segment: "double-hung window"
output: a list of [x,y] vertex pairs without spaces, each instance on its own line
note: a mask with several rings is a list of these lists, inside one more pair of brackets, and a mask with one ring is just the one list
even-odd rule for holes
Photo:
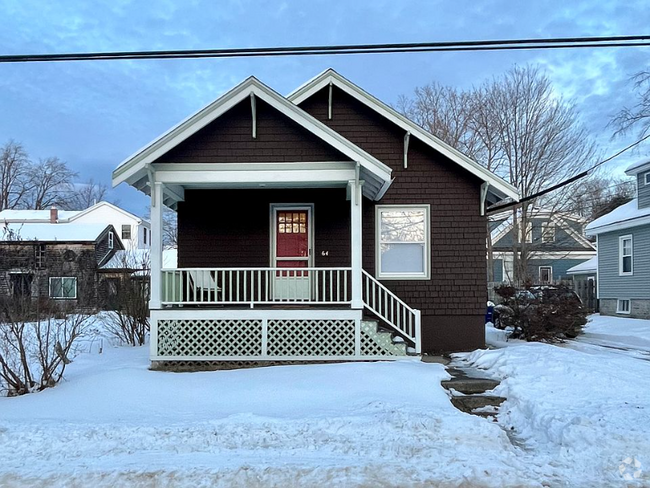
[[633,239],[632,235],[628,235],[619,237],[619,275],[633,275]]
[[55,299],[77,299],[77,277],[53,277],[49,279],[49,297]]
[[108,236],[108,249],[113,249],[114,247],[114,235],[112,231],[109,231]]
[[542,243],[550,243],[555,242],[555,238],[556,230],[554,222],[542,222]]
[[429,279],[430,275],[430,205],[406,205],[402,206],[378,205],[376,209],[376,259],[377,279]]

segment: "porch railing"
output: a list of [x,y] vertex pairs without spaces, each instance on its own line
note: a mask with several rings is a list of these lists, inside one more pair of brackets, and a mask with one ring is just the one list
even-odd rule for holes
[[205,305],[209,304],[248,305],[252,307],[256,305],[287,303],[316,304],[351,304],[351,268],[277,267],[263,268],[183,268],[162,270],[162,303],[166,305]]
[[362,269],[363,277],[363,299],[365,307],[406,338],[413,342],[417,353],[421,353],[421,314],[419,310],[413,309],[368,273]]

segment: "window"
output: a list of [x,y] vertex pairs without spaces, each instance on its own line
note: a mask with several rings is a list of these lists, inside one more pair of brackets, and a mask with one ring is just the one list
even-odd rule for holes
[[644,177],[644,181],[645,185],[650,185],[650,172],[646,173],[645,173]]
[[633,239],[631,235],[619,237],[619,275],[633,275]]
[[540,266],[539,269],[539,280],[540,284],[548,284],[552,283],[553,277],[552,267],[550,266]]
[[11,292],[14,298],[21,298],[31,296],[31,287],[33,279],[33,275],[25,273],[10,273],[9,275],[11,288]]
[[109,231],[108,238],[108,247],[109,249],[113,249],[114,245],[114,235],[112,231]]
[[548,243],[555,242],[555,238],[556,228],[554,223],[550,222],[542,222],[542,243]]
[[430,205],[384,206],[376,206],[376,258],[377,278],[384,279],[429,279],[430,273]]
[[528,243],[532,243],[532,222],[527,222],[525,228],[526,226],[525,241],[522,236],[522,231],[523,227],[522,223],[519,224],[518,229],[519,234],[519,238],[518,242],[521,243],[523,242]]
[[617,302],[617,313],[624,314],[630,314],[630,300],[628,299],[618,299]]
[[77,299],[77,277],[54,277],[49,279],[49,297],[55,299]]
[[143,242],[146,246],[147,242],[147,229],[145,228],[143,228]]
[[129,225],[122,225],[121,230],[121,239],[124,240],[130,240],[131,238],[131,226]]
[[46,246],[43,244],[38,244],[34,246],[35,258],[35,265],[37,269],[43,269],[46,265],[45,261],[46,251]]

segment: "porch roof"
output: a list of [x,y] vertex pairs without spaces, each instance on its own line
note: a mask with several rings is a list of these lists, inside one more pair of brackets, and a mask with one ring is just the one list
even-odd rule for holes
[[[165,205],[172,207],[183,198],[184,188],[188,185],[204,185],[233,187],[270,185],[302,187],[336,185],[342,184],[345,178],[364,180],[364,195],[372,199],[379,199],[391,183],[391,169],[386,165],[298,107],[254,77],[250,77],[208,105],[174,127],[122,162],[113,172],[113,186],[125,182],[150,195],[151,179],[159,181],[158,172],[165,172]],[[217,161],[206,164],[172,164],[156,165],[155,161],[248,97],[253,99],[257,97],[343,154],[350,161],[338,161],[299,163],[225,163]]]

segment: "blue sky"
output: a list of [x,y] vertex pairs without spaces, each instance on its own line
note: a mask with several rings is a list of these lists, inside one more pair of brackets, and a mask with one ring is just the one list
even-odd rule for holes
[[[633,103],[630,75],[648,66],[649,48],[621,49],[459,53],[435,53],[198,60],[160,60],[47,63],[0,65],[0,144],[10,139],[22,142],[33,157],[59,156],[85,179],[91,177],[109,184],[112,169],[130,154],[249,75],[254,75],[283,94],[330,66],[387,103],[396,103],[397,97],[433,80],[463,88],[500,74],[516,64],[539,64],[546,70],[560,96],[574,99],[588,130],[608,154],[632,139],[612,141],[608,121],[622,106]],[[0,52],[4,54],[126,50],[244,47],[540,37],[648,34],[650,11],[643,1],[539,1],[529,2],[502,0],[470,1],[299,1],[264,2],[242,1],[176,1],[0,0]],[[123,184],[110,195],[128,209],[143,214],[148,199]],[[613,170],[647,154],[649,146],[609,166]]]

